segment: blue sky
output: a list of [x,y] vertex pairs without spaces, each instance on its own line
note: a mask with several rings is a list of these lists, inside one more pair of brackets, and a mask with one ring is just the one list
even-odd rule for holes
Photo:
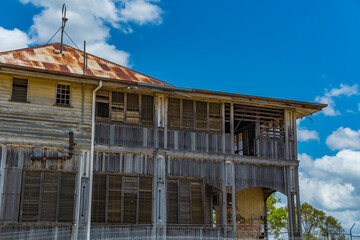
[[[298,150],[302,169],[301,179],[302,201],[306,201],[340,219],[346,229],[355,221],[360,228],[360,98],[358,85],[360,81],[360,2],[355,0],[341,1],[336,0],[310,1],[272,1],[262,0],[254,1],[236,0],[219,1],[159,0],[155,1],[143,0],[65,1],[25,0],[10,0],[0,2],[0,51],[8,50],[46,43],[60,26],[61,8],[63,2],[67,3],[68,21],[66,30],[80,48],[86,39],[90,52],[178,86],[305,101],[331,103],[325,111],[298,122],[299,134]],[[60,41],[58,34],[53,41]]]

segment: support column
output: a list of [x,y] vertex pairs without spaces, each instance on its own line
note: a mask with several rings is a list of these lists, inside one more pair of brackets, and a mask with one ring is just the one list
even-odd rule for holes
[[296,168],[296,196],[297,214],[297,221],[298,235],[302,240],[302,232],[301,215],[301,205],[300,196],[299,183],[298,168]]
[[287,195],[288,213],[288,225],[289,237],[290,239],[294,239],[294,233],[296,228],[295,225],[295,212],[294,201],[294,197],[291,190],[291,184],[292,179],[290,177],[290,168],[288,167],[285,168],[286,175],[286,179],[287,179],[286,183],[287,187]]
[[7,154],[7,147],[6,145],[2,145],[1,148],[2,149],[1,156],[0,173],[0,218],[2,221],[3,217],[3,206],[4,188],[5,174],[5,170]]
[[165,155],[154,155],[154,164],[153,193],[153,234],[158,236],[166,234],[167,209],[167,203],[166,174],[166,170]]
[[232,222],[234,234],[235,237],[236,235],[236,227],[237,229],[236,220],[236,189],[235,182],[236,184],[235,175],[235,165],[233,161],[231,163],[232,177],[231,181],[232,189]]
[[84,199],[88,199],[88,190],[87,192],[88,186],[88,159],[89,153],[90,152],[81,150],[80,152],[80,156],[78,164],[78,174],[76,180],[76,190],[75,209],[74,230],[74,234],[72,235],[72,239],[74,240],[78,239],[79,226],[85,224],[86,222],[88,210],[87,207],[87,201]]
[[223,174],[221,183],[222,199],[221,197],[222,217],[222,222],[224,230],[224,236],[222,237],[226,237],[227,235],[227,198],[226,181],[226,163],[224,159],[222,172]]

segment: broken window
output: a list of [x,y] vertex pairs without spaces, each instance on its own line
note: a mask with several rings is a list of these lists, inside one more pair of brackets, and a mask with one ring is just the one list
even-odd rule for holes
[[57,85],[56,103],[57,105],[61,105],[68,106],[70,105],[70,85],[58,84]]
[[203,202],[202,195],[203,197],[202,188],[202,180],[172,179],[168,179],[168,200],[167,198],[168,206],[168,223],[179,224],[204,224],[203,213]]
[[151,223],[152,211],[152,177],[138,176],[112,175],[98,173],[94,174],[93,191],[92,214],[92,222],[133,224],[142,223]]
[[109,116],[109,92],[107,91],[98,91],[96,95],[96,115],[97,117],[108,118]]
[[13,81],[12,89],[12,93],[11,100],[15,101],[26,102],[27,100],[28,82],[28,80],[26,79],[14,78]]
[[23,171],[23,189],[21,205],[20,221],[26,222],[31,221],[71,222],[73,221],[73,217],[75,190],[75,173],[48,171]]
[[111,115],[111,120],[116,121],[124,121],[124,111],[125,107],[124,94],[123,92],[112,92],[112,96]]

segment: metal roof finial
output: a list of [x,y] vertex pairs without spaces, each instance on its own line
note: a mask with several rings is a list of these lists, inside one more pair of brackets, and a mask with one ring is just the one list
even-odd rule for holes
[[68,20],[68,18],[66,18],[66,7],[65,2],[62,7],[62,19],[61,34],[61,46],[60,53],[63,53],[63,36],[66,23]]

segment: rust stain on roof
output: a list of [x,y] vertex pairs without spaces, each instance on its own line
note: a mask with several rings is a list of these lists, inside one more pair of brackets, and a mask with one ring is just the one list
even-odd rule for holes
[[[83,52],[70,46],[64,45],[63,54],[59,54],[60,47],[60,43],[53,43],[53,44],[37,46],[33,47],[0,53],[0,63],[10,64],[15,65],[55,71],[77,74],[83,74]],[[95,56],[87,53],[87,75],[136,82],[148,83],[158,85],[172,86],[172,85],[154,78],[148,76],[125,67],[107,60]]]

